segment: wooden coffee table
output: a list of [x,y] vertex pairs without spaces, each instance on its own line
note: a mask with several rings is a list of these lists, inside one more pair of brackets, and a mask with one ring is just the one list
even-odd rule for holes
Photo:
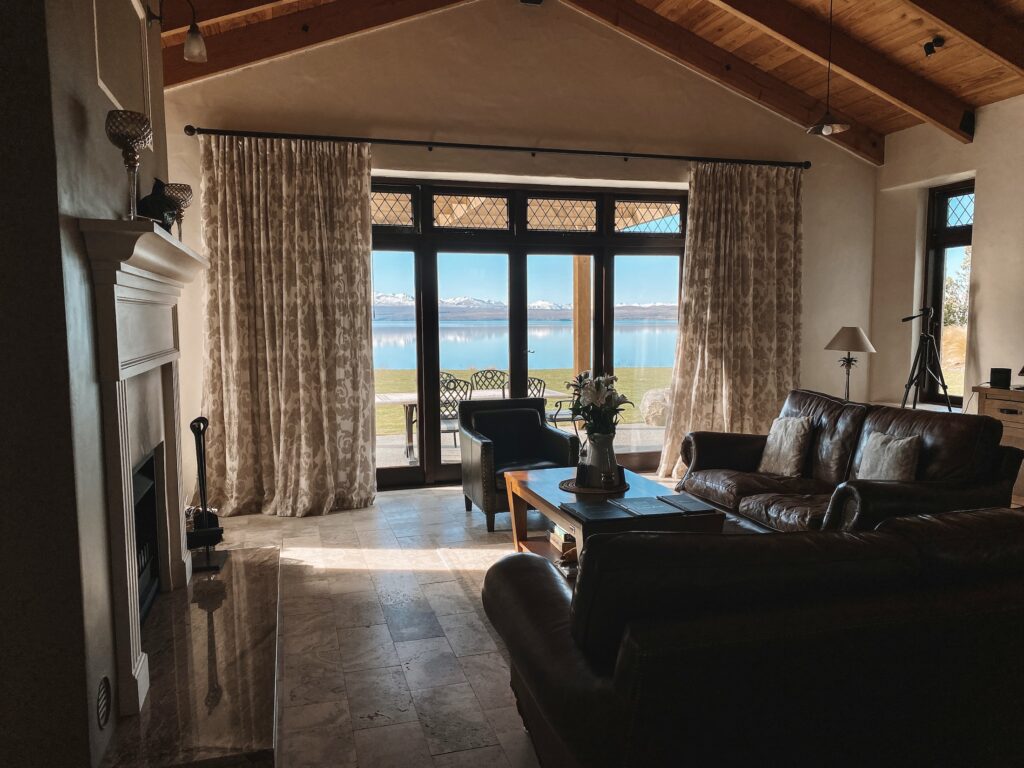
[[673,513],[653,515],[632,515],[624,511],[621,515],[603,516],[597,519],[585,519],[571,515],[560,507],[561,504],[627,498],[648,498],[669,495],[672,491],[627,469],[625,475],[630,488],[623,493],[611,495],[575,494],[564,491],[558,487],[560,482],[575,476],[576,467],[518,471],[505,473],[514,541],[516,551],[539,554],[556,561],[560,554],[549,542],[547,533],[530,537],[527,530],[527,515],[529,507],[536,508],[543,516],[574,536],[579,546],[593,533],[636,531],[675,531],[721,533],[725,518],[724,513],[714,510],[698,514]]

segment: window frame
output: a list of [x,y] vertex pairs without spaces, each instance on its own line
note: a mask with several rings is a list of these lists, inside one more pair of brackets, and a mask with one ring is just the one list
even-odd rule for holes
[[[976,192],[974,178],[929,189],[926,228],[925,272],[923,306],[933,308],[935,320],[934,333],[937,347],[941,357],[942,331],[942,311],[945,277],[945,249],[971,246],[973,237],[973,217],[971,224],[959,226],[946,226],[947,202],[952,198]],[[919,399],[924,403],[945,405],[946,401],[936,382],[928,378]],[[964,397],[950,394],[948,399],[953,406],[962,407]]]
[[[372,249],[413,252],[416,263],[417,362],[420,414],[418,466],[377,468],[378,487],[406,487],[456,481],[460,471],[460,464],[443,464],[434,450],[435,415],[422,406],[439,398],[439,374],[435,367],[439,351],[435,330],[438,324],[436,287],[438,254],[446,251],[507,253],[509,257],[509,292],[510,388],[513,396],[525,396],[528,363],[515,361],[516,350],[526,348],[527,318],[527,256],[533,254],[591,255],[593,284],[592,369],[596,374],[613,373],[615,315],[613,301],[615,255],[622,254],[678,255],[682,275],[689,191],[682,189],[632,189],[605,187],[530,185],[377,177],[372,179],[371,190],[411,193],[414,216],[413,227],[372,225]],[[510,223],[508,230],[434,226],[434,194],[488,195],[508,195]],[[528,222],[528,199],[594,199],[598,226],[594,232],[529,229]],[[614,232],[615,200],[679,203],[681,220],[679,233]],[[658,459],[657,452],[624,454],[620,460],[638,470],[645,470]]]

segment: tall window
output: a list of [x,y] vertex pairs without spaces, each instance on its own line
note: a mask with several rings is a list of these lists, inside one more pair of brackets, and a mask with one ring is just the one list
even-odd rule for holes
[[[935,309],[935,331],[939,348],[941,365],[951,399],[956,404],[961,404],[965,387],[964,377],[970,292],[971,251],[974,211],[974,181],[971,181],[930,189],[928,218],[926,286],[925,305]],[[942,396],[936,383],[931,382],[924,396],[927,401],[939,402]]]

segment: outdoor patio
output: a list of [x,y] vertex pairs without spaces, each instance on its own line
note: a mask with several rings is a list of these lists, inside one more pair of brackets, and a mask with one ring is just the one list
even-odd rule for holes
[[[618,429],[615,446],[618,453],[657,451],[661,450],[664,433],[664,427],[641,424],[621,424]],[[378,467],[396,467],[414,465],[418,463],[418,457],[406,458],[406,440],[404,435],[378,435],[376,442],[376,458]],[[442,435],[442,459],[444,463],[457,463],[461,462],[460,449],[456,444],[452,433]],[[572,432],[571,425],[560,425],[561,429]]]

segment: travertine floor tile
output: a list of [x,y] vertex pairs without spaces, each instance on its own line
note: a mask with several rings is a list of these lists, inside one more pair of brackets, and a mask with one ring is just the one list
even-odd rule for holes
[[418,722],[414,722],[359,731],[355,732],[356,750],[359,768],[432,768],[433,764],[425,738]]
[[434,638],[396,643],[396,648],[411,690],[463,683],[467,681],[446,637]]
[[419,718],[432,754],[441,754],[498,744],[497,739],[469,684],[458,684],[414,691],[413,696]]
[[387,624],[337,629],[342,668],[347,672],[368,669],[399,666],[400,662]]
[[355,671],[346,674],[346,686],[353,729],[371,728],[418,720],[407,682],[401,666],[386,668]]

